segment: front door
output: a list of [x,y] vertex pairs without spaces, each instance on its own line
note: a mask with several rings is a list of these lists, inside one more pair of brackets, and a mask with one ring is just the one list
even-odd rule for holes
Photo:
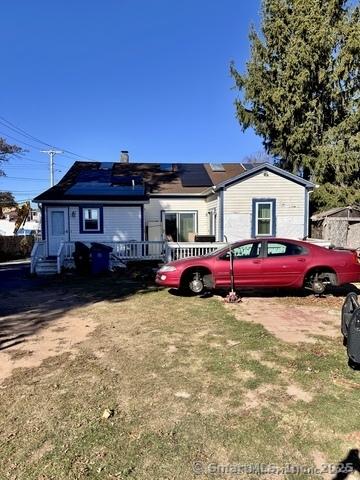
[[52,207],[47,209],[48,217],[48,256],[56,256],[61,242],[68,241],[68,209],[60,207]]

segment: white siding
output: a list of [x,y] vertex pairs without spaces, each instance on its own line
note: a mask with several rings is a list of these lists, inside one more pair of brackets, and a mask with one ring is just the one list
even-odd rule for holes
[[153,232],[155,232],[155,225],[159,226],[156,230],[157,233],[152,236],[151,240],[159,240],[162,238],[153,238],[162,232],[161,215],[162,211],[197,211],[197,224],[198,222],[197,234],[204,235],[208,235],[208,211],[206,202],[204,198],[174,198],[176,199],[168,198],[154,197],[150,199],[150,203],[144,205],[145,223],[147,225],[151,224]]
[[252,198],[267,198],[276,199],[276,235],[291,238],[303,238],[304,228],[305,187],[272,172],[267,172],[265,176],[263,171],[256,175],[231,186],[224,191],[224,233],[232,241],[251,237]]
[[[207,198],[207,204],[206,202],[207,212],[214,209],[216,210],[216,240],[222,240],[219,238],[220,230],[220,224],[219,205],[218,194],[214,195],[212,195]],[[208,213],[208,232],[206,233],[210,233],[210,216]]]
[[[103,206],[103,233],[80,233],[79,216],[79,207],[74,206],[70,208],[69,216],[70,218],[70,241],[97,242],[128,241],[126,240],[141,240],[141,207],[137,206]],[[75,211],[75,216],[72,215]]]

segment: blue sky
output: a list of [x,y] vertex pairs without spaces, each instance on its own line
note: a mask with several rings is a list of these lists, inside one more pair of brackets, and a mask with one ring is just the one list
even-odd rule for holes
[[[107,0],[103,2],[92,0],[61,1],[35,0],[3,0],[2,5],[2,74],[0,78],[1,105],[0,116],[45,142],[90,158],[106,161],[118,161],[120,149],[128,149],[131,161],[160,162],[224,162],[241,161],[245,156],[261,150],[261,141],[252,131],[242,132],[235,117],[233,81],[229,74],[229,63],[232,59],[242,71],[249,56],[248,34],[250,25],[259,23],[260,0],[245,2],[234,0]],[[0,190],[12,190],[18,199],[32,198],[49,185],[48,157],[38,151],[45,146],[12,131],[0,122],[0,135],[11,142],[20,144],[9,135],[30,145],[24,159],[11,159],[4,169],[9,177],[0,179]],[[56,157],[56,181],[60,178],[77,157],[70,155]]]

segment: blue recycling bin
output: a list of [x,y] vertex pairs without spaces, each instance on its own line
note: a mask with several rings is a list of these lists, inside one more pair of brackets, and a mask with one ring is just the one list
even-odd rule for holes
[[93,242],[90,249],[91,255],[91,270],[92,274],[99,274],[105,272],[109,270],[110,258],[110,254],[113,250],[112,247],[98,243]]

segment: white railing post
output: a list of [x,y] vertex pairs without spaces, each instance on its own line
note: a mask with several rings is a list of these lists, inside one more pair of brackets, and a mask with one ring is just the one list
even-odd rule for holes
[[65,243],[63,242],[61,242],[57,254],[57,273],[60,274],[61,272],[62,265],[63,261],[63,253],[65,250]]
[[36,255],[38,247],[38,242],[35,242],[32,249],[31,254],[31,263],[30,270],[31,274],[33,274],[35,273],[36,261]]
[[168,263],[171,261],[172,261],[172,250],[168,243],[169,242],[165,242],[165,262]]
[[181,259],[194,256],[202,256],[224,247],[228,244],[220,242],[201,243],[199,242],[167,242],[166,247],[166,255],[165,257],[167,262],[174,260]]
[[44,240],[39,240],[34,243],[31,254],[31,261],[30,270],[31,274],[37,273],[36,272],[36,266],[38,259],[45,256],[45,253],[46,245]]

